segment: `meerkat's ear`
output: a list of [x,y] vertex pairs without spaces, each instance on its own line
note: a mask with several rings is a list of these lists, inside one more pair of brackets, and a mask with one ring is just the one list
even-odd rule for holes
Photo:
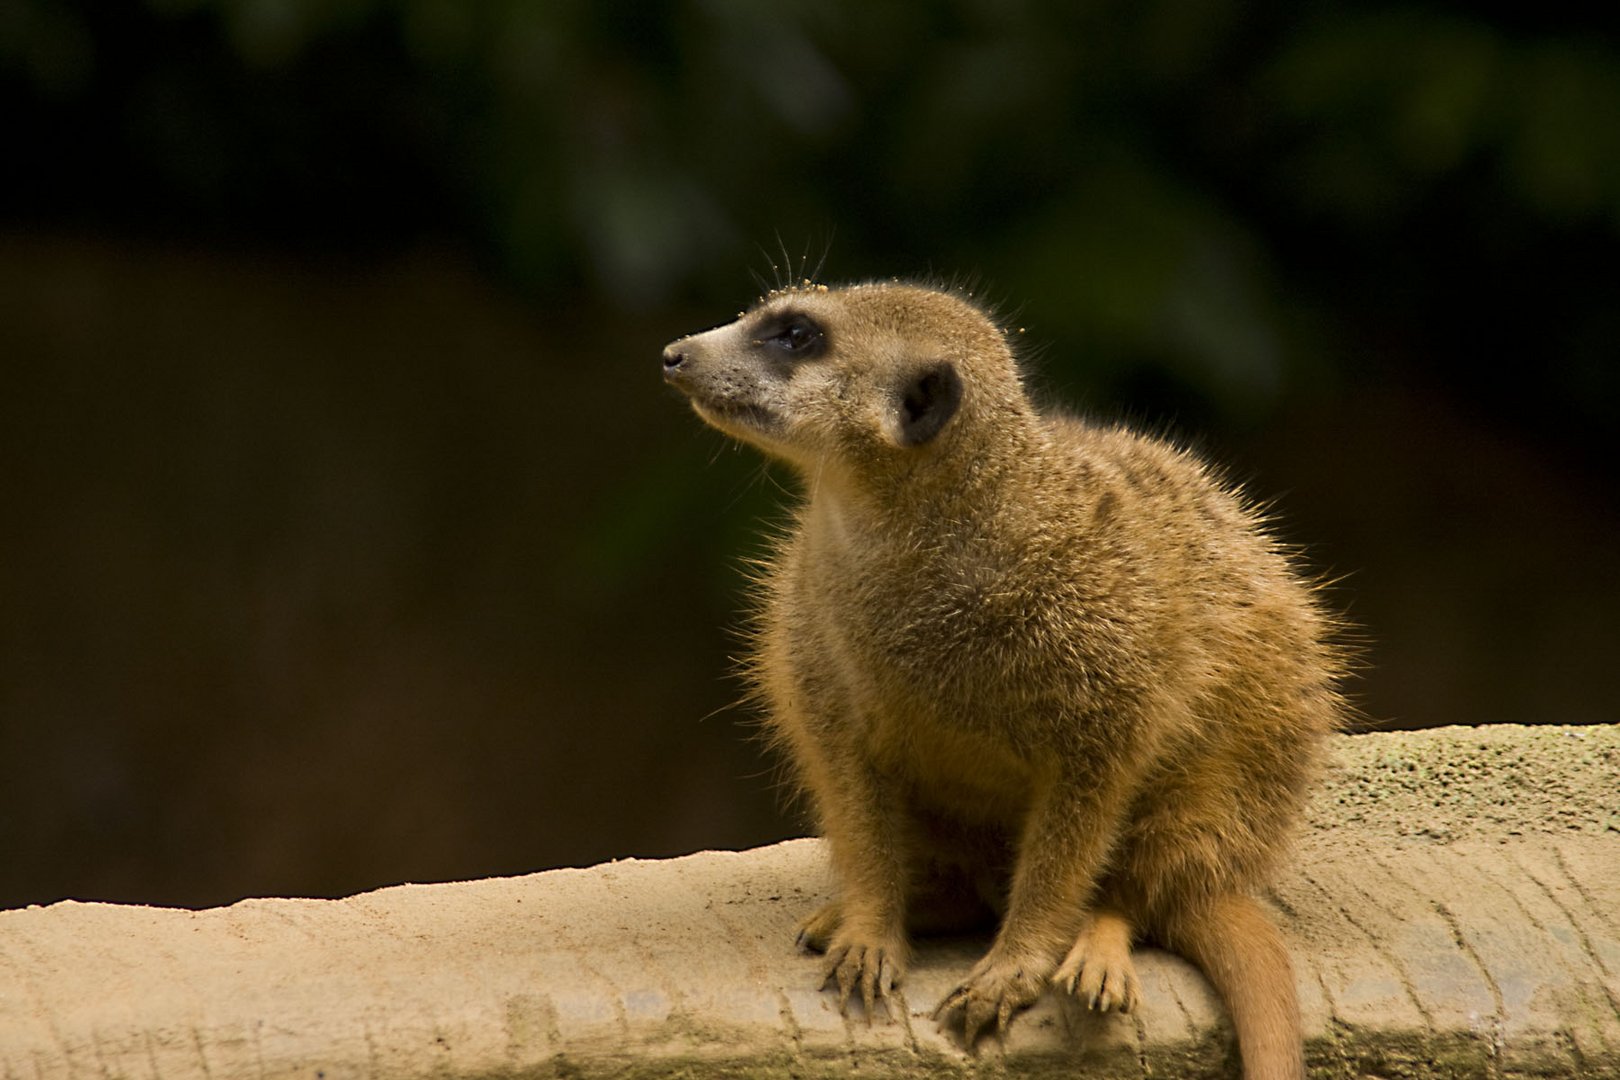
[[921,446],[935,438],[956,413],[961,403],[963,386],[954,365],[947,361],[939,361],[910,370],[900,383],[895,398],[894,432],[898,443],[906,447]]

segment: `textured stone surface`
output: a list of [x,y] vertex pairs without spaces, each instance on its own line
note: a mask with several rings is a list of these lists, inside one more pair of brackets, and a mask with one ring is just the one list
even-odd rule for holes
[[[1016,1023],[1006,1043],[969,1058],[939,1034],[925,1015],[983,949],[984,941],[924,942],[905,986],[905,1008],[895,1024],[846,1020],[814,986],[818,962],[793,951],[792,925],[828,892],[825,859],[816,840],[751,851],[553,871],[513,879],[391,888],[339,901],[264,899],[202,912],[72,903],[0,913],[0,1079],[184,1080],[530,1076],[899,1075],[1235,1076],[1235,1060],[1220,1005],[1188,964],[1152,949],[1138,955],[1145,1001],[1133,1017],[1094,1016],[1050,994]],[[1294,862],[1271,896],[1295,954],[1313,1076],[1329,1077],[1620,1077],[1620,727],[1451,729],[1342,738]]]

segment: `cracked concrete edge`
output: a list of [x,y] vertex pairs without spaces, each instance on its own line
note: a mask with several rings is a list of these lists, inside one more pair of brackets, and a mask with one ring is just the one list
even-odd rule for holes
[[[896,1023],[846,1020],[814,986],[818,962],[792,950],[793,927],[830,889],[820,843],[802,839],[748,852],[716,852],[456,884],[399,886],[340,900],[256,899],[201,912],[71,902],[0,913],[0,1080],[310,1080],[582,1076],[833,1076],[1040,1075],[1234,1077],[1237,1065],[1220,1005],[1187,963],[1154,949],[1138,954],[1145,1000],[1133,1016],[1096,1016],[1051,993],[1016,1022],[1006,1043],[969,1058],[936,1031],[926,1014],[983,949],[983,940],[930,941],[919,946]],[[1620,1077],[1620,727],[1576,728],[1460,728],[1341,737],[1294,860],[1270,894],[1294,954],[1313,1077]]]

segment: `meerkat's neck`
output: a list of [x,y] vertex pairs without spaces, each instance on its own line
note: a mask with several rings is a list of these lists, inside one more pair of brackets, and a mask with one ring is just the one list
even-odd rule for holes
[[919,534],[939,537],[943,532],[958,531],[980,534],[1016,530],[1029,524],[1022,513],[1002,514],[1024,504],[1019,492],[1037,480],[1045,456],[1054,451],[1049,437],[1033,411],[982,418],[993,423],[993,428],[967,432],[898,468],[858,475],[807,477],[808,513],[839,533],[860,532],[869,538],[887,534],[900,543],[913,543]]

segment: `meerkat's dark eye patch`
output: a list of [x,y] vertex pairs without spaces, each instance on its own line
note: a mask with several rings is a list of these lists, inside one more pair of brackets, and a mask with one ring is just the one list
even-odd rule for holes
[[817,322],[808,316],[798,312],[789,312],[773,318],[761,326],[755,339],[760,344],[767,346],[798,359],[819,355],[825,348],[825,332]]
[[899,440],[903,446],[921,446],[936,437],[958,410],[962,396],[962,382],[953,364],[941,361],[912,373],[902,385],[898,405],[898,425]]

